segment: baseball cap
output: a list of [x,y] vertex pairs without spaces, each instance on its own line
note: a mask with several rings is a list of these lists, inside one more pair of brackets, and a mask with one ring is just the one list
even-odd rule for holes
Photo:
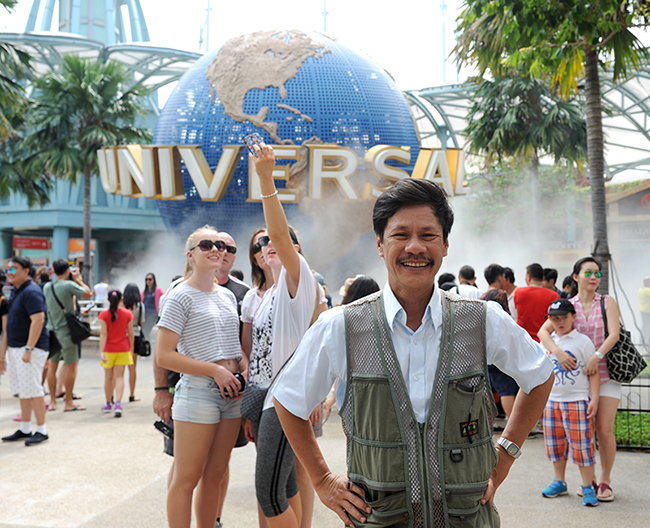
[[558,299],[551,303],[548,309],[548,315],[565,315],[570,313],[574,314],[576,313],[574,305],[567,299]]

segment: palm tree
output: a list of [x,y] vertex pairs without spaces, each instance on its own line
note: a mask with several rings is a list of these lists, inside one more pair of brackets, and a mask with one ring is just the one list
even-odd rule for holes
[[593,255],[602,263],[604,280],[600,282],[602,292],[608,292],[609,250],[607,232],[604,169],[604,153],[600,88],[599,61],[613,58],[613,81],[624,78],[650,58],[650,54],[630,30],[634,27],[648,25],[645,15],[645,2],[621,2],[617,0],[602,0],[595,2],[547,0],[465,0],[465,7],[459,18],[458,39],[455,50],[459,66],[465,64],[476,65],[482,74],[489,70],[495,75],[503,75],[511,68],[527,67],[533,75],[548,78],[549,84],[565,97],[577,90],[579,81],[584,77],[588,160],[589,164],[594,238]]
[[97,150],[105,146],[129,143],[150,142],[151,132],[132,125],[137,117],[144,112],[140,99],[148,93],[140,84],[127,90],[126,85],[132,80],[128,71],[121,63],[93,61],[70,55],[63,57],[61,73],[52,72],[34,80],[35,95],[27,117],[27,124],[30,131],[23,144],[24,150],[31,155],[30,172],[49,174],[76,182],[79,174],[83,174],[84,192],[84,223],[83,227],[84,253],[83,279],[88,283],[90,268],[91,210],[90,190],[92,174],[97,172]]
[[[15,110],[25,104],[24,91],[21,81],[26,79],[31,70],[29,55],[9,43],[2,42],[0,36],[0,141],[6,141],[14,130],[10,119],[17,114]],[[0,5],[8,11],[12,11],[18,0],[0,0]]]
[[465,133],[469,141],[469,152],[486,155],[486,167],[490,166],[496,159],[516,157],[528,161],[530,170],[533,204],[533,238],[537,260],[541,258],[541,196],[539,180],[539,158],[545,155],[553,155],[556,164],[563,160],[580,164],[586,157],[586,126],[580,107],[573,101],[566,102],[559,99],[543,81],[525,75],[508,78],[497,77],[494,81],[483,80],[471,99],[472,104],[467,118],[468,124]]

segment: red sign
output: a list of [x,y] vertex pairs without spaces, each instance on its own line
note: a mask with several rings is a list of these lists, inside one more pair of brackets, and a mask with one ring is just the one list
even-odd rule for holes
[[41,238],[13,237],[13,249],[25,249],[46,250],[50,250],[50,243],[49,239]]

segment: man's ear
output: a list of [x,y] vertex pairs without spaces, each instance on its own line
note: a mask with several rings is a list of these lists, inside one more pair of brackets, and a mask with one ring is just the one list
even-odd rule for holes
[[448,254],[449,243],[449,239],[446,239],[443,246],[444,247],[443,258],[447,256]]
[[378,253],[381,258],[384,258],[383,244],[381,240],[379,235],[376,235],[376,241],[377,245]]

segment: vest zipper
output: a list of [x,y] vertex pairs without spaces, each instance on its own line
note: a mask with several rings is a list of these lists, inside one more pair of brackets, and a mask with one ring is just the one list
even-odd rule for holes
[[472,444],[473,442],[472,436],[473,436],[469,430],[469,429],[471,422],[472,413],[473,407],[476,391],[476,387],[475,385],[472,391],[472,395],[469,412],[467,421],[468,427],[468,435],[469,443]]

